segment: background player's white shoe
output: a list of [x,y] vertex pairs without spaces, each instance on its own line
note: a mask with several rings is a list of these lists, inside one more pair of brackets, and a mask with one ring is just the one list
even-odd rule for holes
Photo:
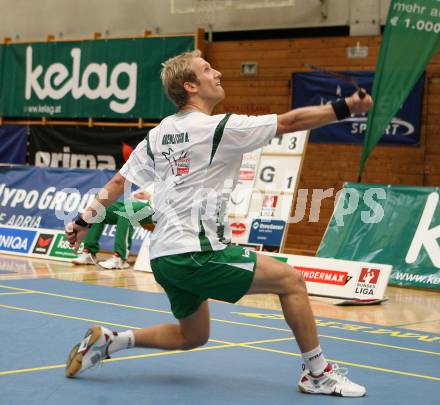
[[303,371],[298,386],[299,390],[306,393],[315,394],[320,394],[333,395],[347,397],[360,397],[366,395],[366,388],[351,381],[346,376],[348,369],[339,367],[337,364],[331,364],[329,363],[327,367],[320,376],[313,376],[308,369]]
[[109,357],[108,348],[112,341],[113,332],[101,326],[92,326],[86,333],[84,338],[81,343],[74,346],[69,354],[66,365],[65,373],[67,377],[71,378],[98,364],[103,360]]
[[118,256],[112,256],[112,257],[105,261],[98,262],[100,266],[106,269],[125,269],[130,267],[130,265],[126,261],[122,259]]
[[81,265],[89,265],[96,264],[96,256],[88,252],[84,252],[77,258],[72,260],[73,265],[74,264]]

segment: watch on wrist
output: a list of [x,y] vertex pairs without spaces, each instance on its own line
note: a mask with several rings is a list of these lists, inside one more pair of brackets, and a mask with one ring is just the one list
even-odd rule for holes
[[343,98],[332,102],[331,105],[334,111],[336,116],[339,121],[347,118],[351,116],[351,113],[346,101],[345,98]]
[[80,214],[79,213],[75,219],[74,218],[74,223],[82,227],[86,227],[89,228],[93,225],[88,223],[80,216]]

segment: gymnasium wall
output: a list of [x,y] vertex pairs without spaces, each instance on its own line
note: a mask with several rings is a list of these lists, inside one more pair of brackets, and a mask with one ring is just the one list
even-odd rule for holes
[[[352,24],[356,27],[365,24],[367,29],[374,29],[384,24],[390,0],[293,0],[232,0],[227,1],[211,0],[198,0],[204,7],[198,12],[187,12],[198,2],[194,0],[73,0],[1,0],[0,27],[0,38],[9,37],[13,40],[42,40],[49,34],[59,38],[67,38],[90,37],[93,32],[100,32],[105,37],[128,36],[140,36],[146,29],[156,34],[172,34],[195,31],[198,26],[215,31],[226,31],[325,26],[339,26]],[[234,6],[225,9],[212,11],[211,3],[220,6],[226,2]],[[261,7],[262,4],[271,5],[286,5],[282,7]],[[237,8],[241,4],[247,8]]]
[[[288,110],[291,104],[290,95],[290,80],[293,72],[306,71],[304,63],[314,64],[335,70],[374,70],[379,52],[381,37],[340,37],[247,41],[215,42],[208,44],[206,58],[224,74],[222,80],[227,96],[223,103],[216,112],[233,111],[249,114],[282,113]],[[301,221],[290,225],[285,249],[286,253],[315,253],[326,227],[334,207],[334,196],[346,181],[356,182],[361,153],[361,145],[308,144],[299,189],[309,189],[308,198],[298,202],[307,204],[306,215]],[[375,148],[367,163],[362,182],[373,183],[436,186],[440,185],[440,53],[436,54],[428,67],[422,113],[421,142],[416,146],[379,146]],[[318,222],[309,222],[311,195],[313,189],[334,189],[332,196],[322,201],[320,214]],[[368,58],[348,59],[346,55],[346,47],[356,46],[357,42],[369,48]],[[240,76],[240,64],[244,61],[253,61],[259,64],[258,76]]]

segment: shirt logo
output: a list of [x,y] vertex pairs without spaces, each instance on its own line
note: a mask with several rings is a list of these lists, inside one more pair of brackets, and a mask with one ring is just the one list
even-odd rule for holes
[[183,183],[182,176],[188,174],[190,170],[190,163],[191,161],[189,157],[189,153],[183,150],[178,157],[173,156],[174,151],[172,148],[168,148],[168,152],[162,152],[162,154],[168,162],[170,168],[172,173],[175,177],[174,182],[177,186]]
[[190,159],[188,158],[181,158],[176,161],[177,175],[185,175],[189,173],[190,165]]

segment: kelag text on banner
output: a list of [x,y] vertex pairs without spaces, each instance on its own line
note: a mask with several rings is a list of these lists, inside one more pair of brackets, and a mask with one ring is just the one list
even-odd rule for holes
[[[293,78],[293,108],[325,104],[338,98],[350,96],[356,90],[351,84],[334,77],[318,72],[307,72],[305,73],[294,73]],[[380,144],[418,144],[420,136],[420,125],[424,83],[424,74],[418,81],[404,103],[384,131]],[[334,143],[357,144],[363,143],[367,125],[367,115],[350,117],[342,122],[338,122],[310,131],[310,143]],[[354,78],[360,86],[370,92],[373,81],[373,72],[348,71],[343,73]]]
[[0,116],[15,117],[112,118],[161,118],[175,112],[177,108],[165,97],[160,80],[161,62],[182,52],[194,50],[194,36],[175,36],[177,37],[123,39],[13,44],[0,45],[2,94],[0,100]]

